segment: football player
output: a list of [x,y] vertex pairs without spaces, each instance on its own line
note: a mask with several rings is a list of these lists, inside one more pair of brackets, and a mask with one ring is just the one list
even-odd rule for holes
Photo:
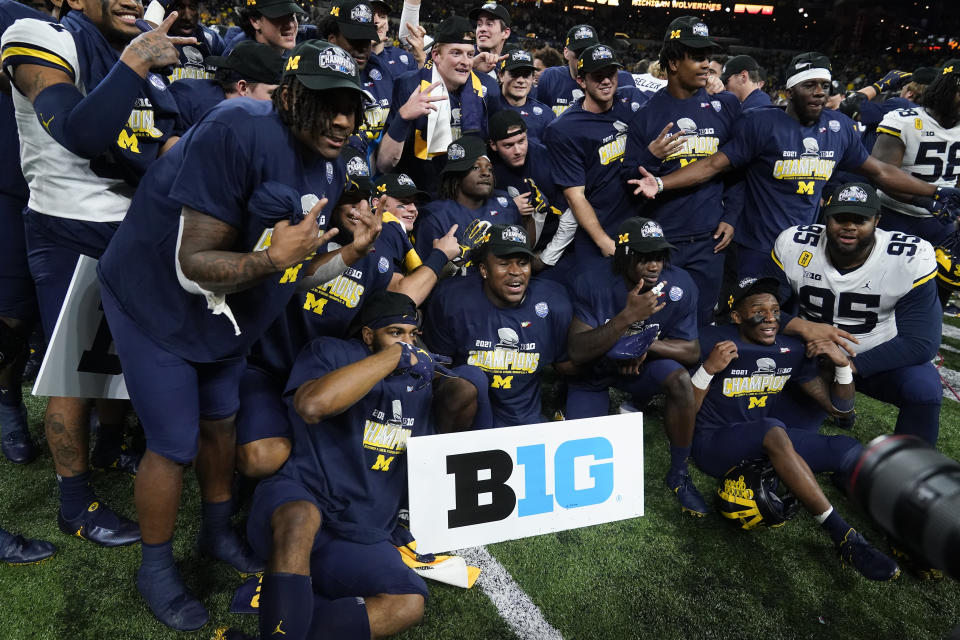
[[[30,270],[34,280],[44,334],[50,341],[80,254],[99,259],[126,213],[135,184],[162,151],[176,141],[171,137],[176,109],[161,77],[149,71],[177,61],[176,45],[193,43],[193,39],[166,36],[177,16],[172,13],[157,29],[145,34],[133,23],[142,16],[142,6],[121,1],[76,0],[63,4],[61,24],[32,19],[18,20],[2,34],[2,65],[11,80],[21,147],[21,166],[30,188],[30,198],[23,216]],[[136,524],[119,516],[98,500],[89,484],[89,412],[87,399],[56,397],[48,399],[44,425],[60,488],[59,528],[64,532],[106,546],[133,544],[138,538]],[[92,463],[99,467],[125,462],[130,472],[135,472],[137,461],[124,453],[122,403],[99,401],[98,405],[99,433]]]
[[[825,225],[802,225],[785,230],[777,239],[772,257],[795,296],[800,318],[834,325],[859,339],[851,363],[857,390],[899,408],[895,433],[915,435],[936,446],[943,386],[932,362],[941,340],[941,316],[935,280],[937,266],[932,246],[920,237],[877,229],[880,205],[875,189],[861,182],[842,185],[824,208]],[[777,409],[776,415],[793,426],[818,430],[825,416],[822,410],[791,394]]]
[[179,63],[170,67],[170,72],[166,77],[170,83],[186,78],[207,79],[214,77],[213,69],[217,65],[207,59],[212,56],[222,56],[227,46],[217,31],[202,24],[199,19],[200,15],[198,0],[175,0],[169,2],[165,11],[164,18],[174,11],[178,14],[177,20],[171,27],[169,33],[175,36],[193,37],[197,41],[193,44],[179,46],[180,58]]
[[[579,56],[587,48],[600,43],[595,29],[586,23],[572,26],[567,32],[563,54],[566,64],[545,69],[539,74],[536,93],[532,97],[551,108],[558,117],[578,100],[584,97],[584,88],[577,80],[579,73]],[[634,87],[633,76],[622,69],[618,69],[615,87]]]
[[[372,206],[378,214],[390,213],[399,220],[407,234],[411,234],[419,214],[418,206],[422,206],[430,198],[425,192],[418,189],[413,180],[405,174],[388,173],[380,175],[376,180],[374,186],[374,195],[371,201]],[[415,265],[407,265],[408,269],[415,268]]]
[[813,51],[794,57],[787,69],[786,84],[790,100],[785,111],[774,109],[756,109],[745,112],[738,122],[733,138],[718,153],[659,178],[652,176],[641,167],[642,179],[628,181],[650,198],[665,190],[689,188],[707,181],[723,170],[744,167],[746,171],[745,213],[737,230],[739,273],[748,275],[765,272],[769,253],[779,233],[790,226],[812,224],[816,219],[823,187],[837,169],[847,169],[862,174],[878,185],[893,192],[923,197],[923,206],[929,209],[953,208],[960,200],[960,190],[928,184],[868,155],[860,140],[856,124],[841,113],[823,108],[832,79],[829,58]]
[[506,6],[493,1],[486,2],[480,7],[474,8],[468,15],[470,20],[475,23],[477,52],[472,61],[473,67],[485,89],[485,97],[488,103],[500,95],[497,70],[508,51],[507,41],[510,35],[510,15]]
[[[22,379],[29,352],[28,338],[37,319],[37,302],[28,262],[22,212],[28,204],[29,190],[20,165],[20,147],[14,108],[7,76],[0,73],[0,229],[0,332],[3,356],[0,360],[0,449],[8,461],[24,465],[35,459],[38,451],[30,435],[26,410],[22,400]],[[0,0],[0,37],[17,19],[28,18],[51,21],[49,16],[15,0]]]
[[[578,225],[562,193],[556,186],[549,171],[550,165],[548,151],[542,144],[527,138],[527,122],[517,111],[505,110],[492,115],[489,121],[491,155],[497,184],[511,193],[516,190],[514,201],[522,215],[531,215],[535,226],[534,273],[543,272],[545,277],[561,282],[565,281],[573,260],[564,250],[572,241]],[[565,254],[567,259],[560,261]]]
[[247,4],[239,9],[239,18],[241,30],[227,45],[224,53],[228,54],[240,41],[251,40],[268,45],[282,55],[287,55],[298,43],[300,17],[307,14],[294,0],[248,0]]
[[173,84],[167,89],[177,103],[178,115],[176,131],[180,136],[212,108],[224,100],[243,97],[259,100],[271,100],[273,93],[279,84],[284,64],[283,58],[273,49],[267,45],[251,41],[245,41],[235,46],[228,56],[210,56],[206,61],[217,68],[213,79],[186,79]]
[[[941,73],[926,90],[922,106],[893,110],[887,113],[877,128],[877,139],[871,155],[879,160],[901,168],[911,175],[938,186],[955,186],[960,170],[953,162],[960,150],[960,67],[954,71]],[[954,230],[954,226],[932,216],[927,209],[913,204],[914,198],[908,195],[878,190],[881,206],[881,228],[921,237],[935,246],[943,243]]]
[[345,184],[341,150],[362,119],[362,93],[354,58],[338,47],[322,41],[306,41],[293,51],[272,102],[233,99],[214,109],[159,161],[136,193],[128,215],[99,263],[103,305],[117,348],[129,394],[146,433],[147,448],[134,489],[143,542],[136,587],[162,623],[179,630],[197,629],[208,621],[207,609],[186,590],[175,566],[172,543],[185,465],[195,460],[203,505],[199,547],[202,552],[225,561],[244,572],[260,571],[263,565],[230,527],[235,449],[234,417],[239,405],[238,389],[245,356],[254,340],[278,317],[296,290],[326,281],[345,269],[345,248],[310,259],[334,234],[322,229]]
[[[371,59],[379,59],[377,66],[380,70],[388,72],[394,79],[407,72],[416,70],[418,66],[417,59],[414,54],[397,47],[392,46],[389,34],[390,23],[389,16],[392,11],[391,6],[383,0],[374,0],[371,4],[374,14],[374,23],[377,29],[378,36],[371,51]],[[424,54],[421,49],[420,55]],[[419,41],[422,47],[422,40]]]
[[413,346],[418,329],[417,309],[411,300],[399,293],[381,292],[369,298],[360,311],[361,337],[349,340],[323,336],[309,343],[299,355],[284,392],[296,443],[290,460],[277,475],[260,483],[255,493],[246,531],[257,552],[270,559],[259,599],[259,636],[301,640],[308,638],[383,638],[418,624],[422,616],[427,588],[422,578],[404,564],[390,540],[406,490],[406,444],[410,437],[434,433],[431,417],[433,363],[429,354]]
[[432,195],[437,192],[438,164],[432,161],[438,158],[442,161],[450,143],[463,135],[479,135],[485,139],[487,114],[484,85],[472,70],[474,26],[463,17],[452,16],[439,24],[434,34],[435,40],[431,53],[432,59],[420,70],[402,75],[395,81],[389,125],[378,152],[377,165],[380,172],[388,172],[394,169],[410,175],[418,186]]
[[[636,165],[644,166],[654,175],[665,175],[691,163],[704,160],[717,152],[730,138],[742,108],[735,97],[726,91],[710,96],[705,89],[708,78],[708,54],[719,45],[709,37],[707,26],[696,16],[683,16],[672,21],[668,27],[660,54],[660,66],[667,70],[667,85],[652,96],[629,123],[624,169],[633,172]],[[672,264],[685,270],[696,284],[699,296],[698,323],[703,326],[713,321],[713,308],[719,296],[724,260],[724,251],[733,239],[739,207],[724,201],[724,180],[718,175],[697,188],[668,193],[646,205],[644,212],[660,224],[674,248],[670,256]],[[742,187],[734,186],[738,197],[742,198]]]
[[547,129],[544,142],[550,153],[552,174],[556,184],[560,187],[580,226],[573,242],[577,265],[614,254],[615,244],[612,235],[631,210],[629,195],[620,173],[621,165],[627,141],[628,121],[642,104],[625,93],[622,98],[617,92],[620,64],[611,48],[598,43],[583,49],[578,60],[576,82],[585,94],[582,102],[566,110],[562,119],[558,118]]
[[533,87],[534,66],[531,54],[523,49],[514,49],[498,64],[498,77],[501,87],[500,95],[490,100],[490,110],[491,114],[504,110],[511,110],[521,115],[526,122],[528,137],[539,142],[547,125],[557,117],[550,108],[529,96]]
[[771,105],[770,95],[763,91],[764,82],[761,78],[761,73],[759,65],[755,59],[747,55],[740,55],[730,58],[724,65],[720,78],[726,89],[737,97],[743,110]]
[[414,246],[423,254],[438,239],[449,233],[456,226],[455,236],[461,248],[461,257],[455,262],[465,273],[476,264],[469,255],[471,248],[477,245],[489,227],[494,224],[524,224],[513,200],[504,192],[495,189],[495,177],[485,144],[479,137],[465,136],[456,140],[449,146],[446,163],[441,173],[439,198],[424,205],[422,214],[416,223],[414,233]]
[[[837,345],[828,339],[807,344],[779,334],[780,312],[777,296],[779,281],[773,278],[744,278],[732,292],[732,325],[702,327],[699,338],[707,356],[692,378],[697,410],[693,454],[699,468],[718,478],[741,461],[767,457],[777,475],[832,538],[844,565],[850,564],[867,579],[883,581],[895,578],[900,573],[896,562],[873,547],[837,513],[823,493],[813,473],[832,472],[844,478],[859,459],[863,446],[849,436],[825,436],[794,426],[788,413],[780,421],[772,416],[787,382],[804,393],[806,400],[835,416],[850,412],[854,404],[854,388],[850,360]],[[822,356],[829,364],[829,381],[821,378],[815,357]]]
[[[607,415],[609,400],[608,388],[612,386],[631,394],[637,406],[642,407],[656,393],[666,393],[666,404],[663,421],[670,445],[671,464],[666,480],[668,487],[676,494],[684,512],[701,518],[707,511],[703,498],[690,479],[687,467],[694,427],[693,395],[687,368],[694,366],[699,357],[696,316],[697,289],[687,272],[669,263],[675,247],[667,241],[659,224],[647,218],[632,217],[619,226],[617,246],[612,262],[604,261],[577,275],[573,285],[574,317],[570,329],[568,349],[571,361],[576,365],[587,368],[583,375],[570,382],[567,398],[567,417],[572,419]],[[642,349],[632,352],[622,345],[639,339],[639,333],[649,336]]]
[[426,314],[424,338],[428,346],[436,352],[452,358],[455,364],[479,368],[485,374],[493,415],[492,426],[496,427],[543,423],[540,386],[542,370],[551,363],[559,373],[572,373],[573,369],[566,356],[566,338],[571,318],[570,302],[562,285],[546,280],[531,279],[533,253],[530,249],[526,232],[520,226],[496,224],[487,229],[484,242],[472,254],[480,273],[450,281],[439,288],[429,300]]

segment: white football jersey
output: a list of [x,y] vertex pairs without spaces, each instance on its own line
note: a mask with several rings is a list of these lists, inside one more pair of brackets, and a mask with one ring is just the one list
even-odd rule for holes
[[842,274],[829,261],[826,248],[827,240],[824,225],[801,225],[786,229],[777,237],[772,256],[782,270],[799,301],[799,316],[810,320],[828,323],[855,335],[860,345],[853,345],[855,352],[864,352],[897,336],[895,307],[899,300],[913,289],[935,277],[937,268],[934,251],[930,243],[915,236],[875,229],[875,245],[864,265]]
[[[901,169],[910,175],[939,186],[954,186],[960,173],[960,125],[946,130],[921,106],[914,109],[902,109],[888,112],[877,128],[877,132],[891,135],[899,139],[905,146]],[[906,215],[921,217],[930,217],[929,211],[921,207],[900,202],[878,189],[878,194],[883,206]]]
[[[31,102],[14,87],[12,93],[19,136],[22,170],[30,189],[28,206],[35,211],[52,216],[97,222],[121,222],[129,206],[134,189],[122,180],[100,177],[92,171],[89,160],[73,154],[51,137],[40,123]],[[2,39],[4,67],[12,66],[11,60],[16,59],[28,62],[32,56],[55,64],[72,78],[75,85],[85,96],[81,68],[74,39],[61,25],[34,19],[20,19],[5,31]]]

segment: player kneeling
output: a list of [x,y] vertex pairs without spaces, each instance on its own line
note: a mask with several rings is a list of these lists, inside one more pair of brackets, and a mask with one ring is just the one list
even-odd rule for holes
[[[880,581],[893,579],[901,572],[895,561],[875,549],[838,514],[827,500],[813,473],[834,472],[844,478],[859,458],[863,447],[852,437],[822,435],[808,430],[792,428],[769,416],[788,380],[798,384],[808,397],[836,417],[853,410],[854,387],[848,358],[833,341],[824,340],[811,343],[808,348],[795,339],[778,335],[780,311],[777,297],[778,281],[772,278],[748,279],[741,281],[732,295],[732,325],[703,327],[700,334],[701,347],[709,354],[692,379],[698,411],[692,453],[698,467],[717,478],[742,460],[767,457],[780,480],[794,493],[803,507],[816,518],[835,543],[844,565],[851,565],[866,578]],[[834,365],[834,380],[829,390],[820,375],[815,356],[823,356]]]
[[418,624],[422,616],[427,590],[424,581],[402,562],[399,552],[389,541],[406,488],[406,444],[409,437],[433,433],[430,413],[434,364],[428,353],[411,346],[418,331],[416,306],[406,295],[380,291],[369,298],[360,313],[361,339],[316,338],[302,350],[292,370],[285,394],[293,430],[293,452],[278,474],[262,482],[256,490],[248,523],[248,537],[259,555],[270,558],[268,571],[263,577],[260,605],[260,633],[263,638],[283,636],[285,640],[320,637],[344,639],[386,637]]

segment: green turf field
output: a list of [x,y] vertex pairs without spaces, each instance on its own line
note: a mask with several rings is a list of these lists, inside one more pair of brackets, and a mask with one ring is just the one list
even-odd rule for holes
[[[810,517],[802,514],[782,528],[749,533],[734,529],[715,514],[699,521],[684,517],[662,482],[668,463],[667,447],[657,414],[647,414],[644,434],[646,515],[638,519],[494,545],[488,548],[541,610],[546,620],[567,639],[840,638],[875,640],[941,638],[960,623],[960,585],[949,579],[925,583],[906,573],[892,583],[876,584],[863,579],[851,569],[841,569],[828,538]],[[61,552],[40,566],[0,568],[0,640],[210,638],[219,625],[231,625],[255,634],[255,617],[227,614],[230,598],[241,579],[232,569],[199,557],[192,547],[199,519],[199,498],[193,473],[188,474],[174,549],[189,586],[211,610],[211,621],[203,630],[188,634],[169,631],[152,617],[132,586],[140,552],[138,546],[107,550],[60,533],[55,522],[57,499],[51,459],[46,454],[26,468],[0,461],[4,500],[0,501],[0,523],[22,533],[55,541]],[[492,639],[516,637],[478,586],[468,591],[433,583],[423,625],[401,637],[411,639]],[[860,395],[855,435],[863,441],[892,430],[896,410]],[[93,478],[98,495],[119,511],[133,518],[132,480],[122,475],[98,473]],[[944,400],[939,448],[960,460],[960,403]],[[824,479],[824,490],[847,520],[883,549],[888,548],[878,530]],[[28,398],[33,435],[42,442],[42,401]],[[715,488],[714,481],[693,469],[694,480],[705,494]],[[945,366],[960,368],[960,354],[945,353]]]

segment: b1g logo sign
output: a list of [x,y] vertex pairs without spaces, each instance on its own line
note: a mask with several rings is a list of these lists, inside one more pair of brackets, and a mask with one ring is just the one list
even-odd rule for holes
[[412,438],[408,444],[408,458],[411,529],[418,542],[418,550],[429,553],[524,537],[640,516],[643,512],[642,449],[642,414],[632,414],[454,434]]

